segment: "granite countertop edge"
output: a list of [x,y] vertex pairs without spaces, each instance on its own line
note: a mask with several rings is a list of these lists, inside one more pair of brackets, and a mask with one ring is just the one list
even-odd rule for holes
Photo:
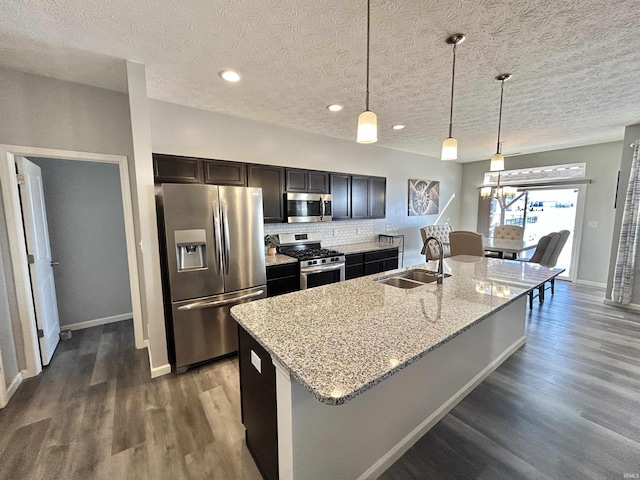
[[[262,338],[231,311],[232,316],[284,369],[288,373],[309,391],[316,399],[325,404],[335,406],[343,405],[357,396],[378,384],[410,365],[416,362],[431,352],[440,347],[524,296],[531,290],[544,282],[526,285],[526,289],[514,295],[507,300],[490,311],[483,314],[458,330],[437,342],[391,369],[356,388],[349,391],[340,396],[328,396],[321,393],[316,390],[286,364],[269,346],[264,343]],[[395,271],[383,275],[375,274],[367,277],[378,279],[391,277],[399,272]],[[397,270],[408,270],[418,267],[415,266]]]
[[529,292],[525,291],[511,298],[506,302],[468,324],[464,327],[445,338],[418,354],[358,388],[347,393],[339,397],[326,396],[321,394],[316,391],[302,378],[289,368],[283,360],[274,352],[268,346],[263,343],[262,339],[231,312],[232,316],[267,352],[293,377],[321,402],[328,405],[338,406],[346,403],[362,393],[385,380],[403,369],[419,360],[434,350],[440,347],[502,309],[509,305]]

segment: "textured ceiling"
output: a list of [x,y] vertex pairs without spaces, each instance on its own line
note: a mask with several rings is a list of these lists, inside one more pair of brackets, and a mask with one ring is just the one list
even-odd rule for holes
[[[487,0],[465,1],[409,0],[405,1],[371,0],[371,109],[379,115],[379,145],[439,157],[441,141],[447,135],[451,60],[451,47],[444,42],[451,33],[464,32],[468,38],[458,49],[453,135],[458,138],[460,162],[489,158],[495,149],[500,87],[494,76],[510,71],[514,79],[506,83],[502,137],[505,153],[526,153],[623,139],[624,126],[640,122],[640,11],[635,0]],[[109,60],[86,61],[87,68],[50,68],[34,51],[42,45],[47,57],[56,58],[58,52],[78,50],[147,64],[149,97],[355,141],[357,117],[364,107],[366,2],[337,0],[189,1],[148,0],[43,0],[21,1],[3,0],[0,22],[0,62],[25,70],[121,90],[121,76],[99,73]],[[244,77],[239,84],[226,84],[216,74],[224,68],[237,69]],[[333,115],[324,108],[333,102],[345,105],[344,111]],[[408,128],[394,132],[390,127],[399,122]],[[29,55],[20,55],[21,44],[30,46]]]

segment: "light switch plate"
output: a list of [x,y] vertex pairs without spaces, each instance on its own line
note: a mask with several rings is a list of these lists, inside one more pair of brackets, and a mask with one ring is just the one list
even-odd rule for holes
[[598,221],[595,221],[593,220],[588,222],[588,227],[591,228],[598,228]]
[[251,351],[251,362],[252,364],[261,375],[261,369],[261,359],[252,349]]

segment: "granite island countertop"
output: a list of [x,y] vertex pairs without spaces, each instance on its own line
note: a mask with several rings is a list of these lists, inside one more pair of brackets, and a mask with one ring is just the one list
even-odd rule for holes
[[231,309],[232,316],[297,380],[323,403],[339,406],[414,362],[559,273],[562,269],[544,267],[534,264],[481,257],[460,256],[445,259],[445,272],[452,274],[442,284],[432,283],[406,290],[376,282],[401,271],[418,268],[436,270],[437,262],[432,262],[238,305]]

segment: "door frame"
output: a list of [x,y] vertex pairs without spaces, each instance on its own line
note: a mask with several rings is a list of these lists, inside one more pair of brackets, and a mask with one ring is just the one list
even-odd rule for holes
[[581,245],[582,232],[584,223],[584,216],[586,200],[587,184],[583,183],[580,184],[571,184],[536,186],[527,187],[526,190],[548,190],[571,189],[579,190],[578,191],[574,227],[571,261],[571,275],[557,279],[562,280],[576,283],[579,266],[579,257]]
[[[22,329],[22,339],[14,338],[17,342],[22,341],[27,366],[21,373],[24,378],[35,376],[42,371],[32,291],[27,261],[27,251],[18,186],[16,178],[15,161],[16,156],[51,158],[78,161],[114,164],[118,165],[123,208],[125,233],[135,341],[136,349],[146,348],[143,330],[140,284],[138,270],[131,190],[128,165],[129,159],[125,156],[61,150],[54,149],[0,144],[0,180],[9,240],[9,246],[20,321]],[[5,389],[4,383],[0,388]]]

